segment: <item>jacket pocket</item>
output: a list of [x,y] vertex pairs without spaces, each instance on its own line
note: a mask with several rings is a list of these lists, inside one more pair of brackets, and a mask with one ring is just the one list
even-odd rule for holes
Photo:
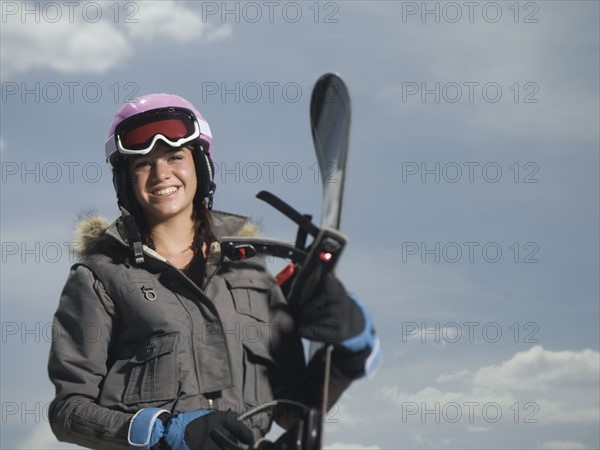
[[268,290],[273,286],[265,280],[254,278],[232,278],[226,280],[227,285],[231,293],[235,309],[238,313],[249,316],[255,319],[265,322],[269,320]]
[[154,337],[142,342],[137,349],[136,353],[129,361],[131,369],[124,394],[123,403],[128,404],[134,404],[150,402],[171,400],[176,397],[178,380],[177,373],[177,354],[176,350],[178,333],[173,333],[164,336]]
[[[243,367],[244,371],[243,382],[243,396],[245,407],[250,408],[266,403],[274,399],[273,390],[271,384],[271,371],[274,370],[275,362],[272,357],[263,346],[257,343],[243,343],[244,353]],[[265,432],[268,430],[271,420],[271,413],[254,415],[250,422],[252,427],[257,428]]]

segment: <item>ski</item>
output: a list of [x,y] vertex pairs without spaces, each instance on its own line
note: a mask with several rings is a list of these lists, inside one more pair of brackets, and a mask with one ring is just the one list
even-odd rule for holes
[[[300,307],[313,298],[320,282],[327,273],[333,271],[347,242],[346,236],[340,232],[342,209],[344,193],[346,168],[349,147],[351,120],[351,108],[349,92],[343,80],[336,74],[328,73],[318,79],[312,93],[310,107],[310,119],[313,142],[322,181],[322,200],[320,232],[311,245],[306,261],[293,281],[290,290],[289,301],[292,307]],[[310,448],[316,450],[322,449],[324,421],[329,407],[329,384],[331,360],[333,345],[327,345],[325,349],[325,364],[321,394],[321,404],[315,429],[316,436]],[[309,349],[309,359],[324,345],[311,342]]]
[[[347,238],[340,230],[351,122],[351,107],[348,89],[338,74],[328,73],[318,79],[312,92],[310,106],[310,121],[312,136],[322,182],[322,202],[320,227],[315,226],[308,215],[302,214],[271,193],[261,191],[256,197],[271,205],[296,223],[299,227],[295,246],[279,240],[265,238],[227,237],[221,240],[222,255],[235,261],[259,255],[269,255],[293,261],[276,278],[285,293],[291,308],[297,310],[314,297],[320,282],[329,272],[333,271],[347,242]],[[248,449],[289,450],[321,450],[322,444],[324,419],[328,410],[328,391],[333,345],[325,347],[325,364],[320,406],[318,410],[300,405],[302,417],[291,429],[284,433],[274,442],[260,440]],[[284,400],[276,400],[240,416],[240,420],[248,418],[262,410],[292,403]],[[222,442],[223,448],[240,450],[240,447]],[[305,240],[308,235],[314,238],[307,249]],[[317,350],[311,342],[310,354]]]
[[341,217],[345,183],[346,164],[348,155],[351,120],[351,109],[349,92],[343,80],[337,74],[329,73],[320,77],[315,84],[311,97],[310,110],[310,122],[314,146],[322,181],[322,191],[321,226],[319,233],[311,245],[306,261],[297,274],[290,288],[289,301],[293,307],[299,307],[314,296],[315,289],[324,275],[334,269],[347,241],[346,236],[340,232]]
[[351,121],[351,109],[349,92],[343,80],[336,74],[330,73],[324,75],[316,82],[311,99],[310,110],[312,137],[323,184],[323,196],[321,224],[322,228],[329,228],[340,229],[345,182],[346,166],[348,155]]

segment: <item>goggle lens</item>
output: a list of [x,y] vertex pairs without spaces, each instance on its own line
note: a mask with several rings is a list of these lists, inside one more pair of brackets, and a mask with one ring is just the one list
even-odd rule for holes
[[140,150],[147,148],[157,134],[161,134],[168,139],[175,141],[181,138],[184,138],[193,133],[194,130],[193,125],[191,131],[187,129],[185,124],[180,119],[166,119],[145,124],[128,131],[124,131],[120,134],[121,144],[126,148],[132,150]]
[[121,122],[117,128],[116,133],[117,140],[121,149],[127,152],[141,152],[149,151],[153,145],[157,136],[161,136],[162,140],[168,141],[172,145],[184,142],[188,139],[192,139],[198,137],[199,133],[195,120],[189,113],[179,110],[167,109],[165,110],[155,110],[143,115],[134,117],[128,120]]

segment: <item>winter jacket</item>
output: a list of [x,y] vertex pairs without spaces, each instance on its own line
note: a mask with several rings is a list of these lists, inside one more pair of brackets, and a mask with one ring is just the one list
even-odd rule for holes
[[[255,260],[233,261],[221,257],[218,243],[214,244],[209,254],[203,286],[199,287],[180,271],[151,249],[144,246],[145,261],[141,266],[133,262],[121,219],[110,225],[99,217],[91,217],[81,224],[78,245],[80,259],[71,269],[54,318],[54,329],[48,369],[57,392],[49,410],[51,426],[58,439],[91,448],[114,449],[128,448],[127,433],[130,420],[135,412],[144,407],[160,407],[175,413],[209,408],[241,411],[276,398],[306,399],[314,394],[304,359],[301,341],[295,332],[295,325],[284,296],[262,262]],[[241,234],[247,226],[247,218],[213,211],[214,231],[217,238]],[[250,424],[257,436],[267,432],[272,418],[265,413]],[[350,383],[342,377],[339,383],[338,394]]]

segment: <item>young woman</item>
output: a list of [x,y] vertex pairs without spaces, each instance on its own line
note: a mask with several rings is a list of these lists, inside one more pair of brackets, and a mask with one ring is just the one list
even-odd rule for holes
[[[111,123],[106,144],[107,162],[111,163],[121,216],[112,225],[97,216],[87,218],[77,227],[79,261],[71,268],[54,320],[54,338],[49,359],[49,375],[57,390],[49,411],[51,426],[58,439],[94,449],[220,449],[214,429],[235,443],[250,444],[267,432],[273,420],[289,426],[289,416],[281,409],[242,421],[236,419],[242,411],[273,399],[292,399],[310,406],[318,406],[323,369],[323,352],[317,352],[307,365],[300,338],[306,330],[317,336],[319,327],[328,325],[323,341],[335,343],[330,383],[332,404],[352,380],[365,375],[378,350],[377,338],[366,311],[332,275],[324,281],[313,304],[320,305],[318,315],[301,310],[293,313],[275,280],[259,259],[232,261],[221,254],[219,240],[225,236],[252,234],[255,231],[246,217],[211,210],[215,188],[212,162],[213,143],[209,125],[191,103],[175,95],[149,94],[124,105]],[[323,323],[333,317],[343,325],[332,335],[330,324]]]

